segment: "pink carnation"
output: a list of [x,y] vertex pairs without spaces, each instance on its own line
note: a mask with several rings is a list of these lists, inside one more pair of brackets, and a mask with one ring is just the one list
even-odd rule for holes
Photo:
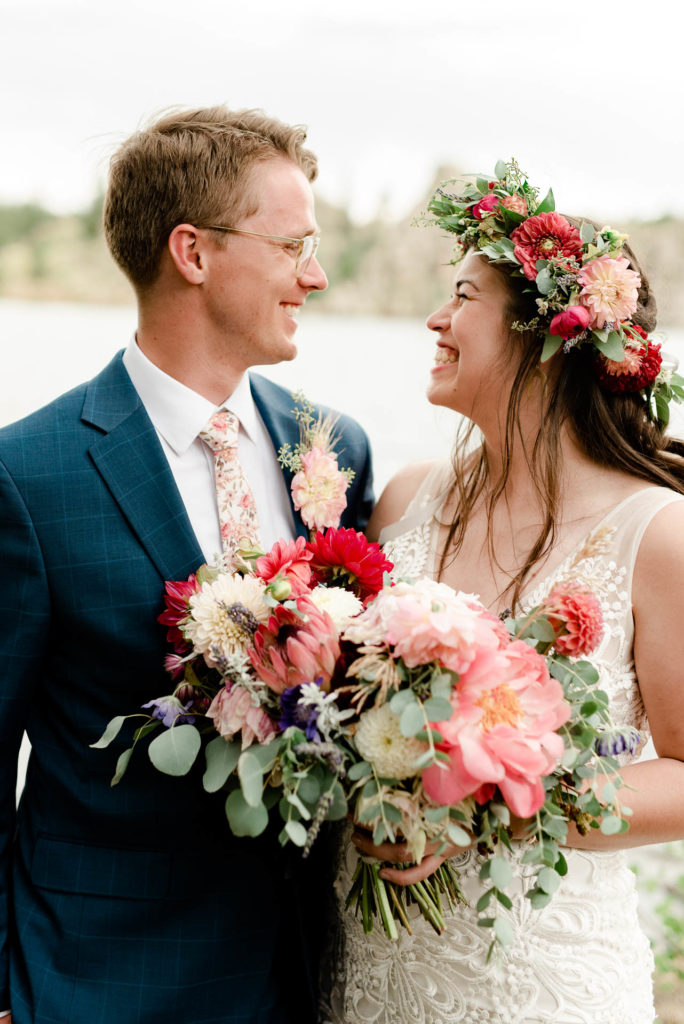
[[286,580],[291,586],[291,596],[295,598],[307,593],[310,589],[312,572],[310,563],[314,553],[308,549],[305,538],[300,537],[293,541],[280,540],[275,543],[269,552],[256,560],[256,575],[268,584],[272,583],[278,578]]
[[237,685],[226,684],[216,695],[205,715],[214,720],[214,725],[218,733],[227,740],[232,739],[238,732],[242,732],[242,748],[247,748],[254,742],[262,744],[274,738],[277,733],[276,726],[262,707],[254,704],[251,694],[245,689]]
[[571,586],[567,589],[557,588],[549,595],[545,604],[548,618],[556,633],[555,647],[559,653],[574,657],[586,656],[597,647],[602,638],[604,626],[600,602],[594,592],[575,589]]
[[591,317],[590,324],[591,329],[602,329],[607,322],[618,323],[631,317],[637,308],[638,292],[641,282],[639,275],[629,267],[627,259],[623,257],[613,258],[606,256],[601,256],[587,263],[578,276],[578,282],[583,286],[579,296],[579,302],[588,309]]
[[342,513],[346,507],[346,492],[349,484],[346,476],[340,471],[335,457],[316,447],[302,455],[302,469],[293,477],[291,491],[295,509],[300,511],[302,520],[309,528],[319,530],[338,526]]
[[449,754],[449,767],[432,766],[423,773],[424,790],[439,804],[456,804],[471,794],[482,800],[491,798],[495,784],[513,813],[524,818],[533,814],[544,804],[545,794],[542,778],[554,769],[565,747],[557,731],[569,718],[571,711],[560,684],[549,676],[544,658],[522,641],[514,641],[492,658],[476,659],[461,678],[452,695],[453,716],[437,725],[445,741],[439,747]]

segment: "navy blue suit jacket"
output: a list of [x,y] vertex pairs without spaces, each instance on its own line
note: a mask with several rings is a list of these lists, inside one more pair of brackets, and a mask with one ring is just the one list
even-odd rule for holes
[[[169,689],[163,666],[165,630],[155,621],[163,606],[164,580],[186,578],[204,560],[155,431],[118,355],[98,376],[25,419],[0,431],[0,760],[0,1008],[11,1006],[15,1024],[229,1024],[269,1024],[314,1021],[316,928],[320,914],[311,872],[286,871],[287,859],[271,838],[235,840],[228,831],[220,797],[202,793],[199,763],[188,777],[175,780],[155,772],[141,747],[121,784],[109,787],[115,758],[130,737],[104,752],[89,748],[113,715],[136,712],[144,701]],[[356,470],[343,525],[364,528],[373,501],[367,437],[353,420],[340,418],[342,464]],[[299,440],[290,394],[262,377],[252,377],[253,396],[275,446]],[[23,730],[33,745],[24,792],[15,814],[15,765]]]

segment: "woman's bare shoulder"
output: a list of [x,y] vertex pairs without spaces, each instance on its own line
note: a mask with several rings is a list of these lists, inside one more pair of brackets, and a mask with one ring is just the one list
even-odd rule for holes
[[404,467],[390,480],[384,489],[374,510],[369,523],[367,533],[369,539],[376,540],[383,528],[401,519],[411,501],[427,478],[429,473],[439,465],[444,465],[433,460],[410,464]]

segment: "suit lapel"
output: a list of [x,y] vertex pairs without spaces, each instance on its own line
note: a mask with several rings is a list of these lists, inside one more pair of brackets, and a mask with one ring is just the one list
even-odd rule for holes
[[[250,385],[255,404],[274,445],[276,452],[287,442],[293,447],[300,441],[299,426],[292,413],[293,400],[289,394],[265,378],[254,374],[250,374]],[[309,533],[299,514],[295,509],[292,501],[291,486],[293,475],[288,469],[283,468],[282,472],[284,477],[297,535],[308,538]]]
[[122,512],[163,579],[170,580],[184,579],[201,565],[204,559],[156,432],[128,376],[119,355],[89,384],[83,411],[83,419],[105,431],[90,447],[90,456]]

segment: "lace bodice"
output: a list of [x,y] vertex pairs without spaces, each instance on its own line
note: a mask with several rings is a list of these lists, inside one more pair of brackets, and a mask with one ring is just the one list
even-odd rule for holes
[[[413,936],[402,931],[396,944],[388,941],[379,927],[366,937],[359,922],[343,908],[357,858],[346,825],[341,832],[335,892],[336,922],[320,1024],[526,1024],[652,1024],[654,1017],[651,984],[652,959],[648,941],[639,928],[634,878],[622,851],[598,852],[565,850],[569,871],[549,906],[537,912],[524,897],[531,870],[521,863],[523,848],[516,844],[511,859],[515,881],[512,911],[505,911],[515,931],[513,948],[486,961],[490,937],[477,923],[476,903],[481,890],[478,854],[469,850],[454,859],[469,905],[457,909],[444,935],[438,937],[419,915],[412,922]],[[600,686],[608,693],[614,723],[634,726],[641,735],[640,749],[648,738],[648,725],[634,669],[631,594],[633,568],[641,538],[652,517],[669,502],[683,499],[666,488],[646,487],[617,505],[568,557],[523,597],[523,607],[532,608],[562,579],[583,580],[599,597],[604,617],[604,637],[592,660],[600,670]],[[399,574],[412,578],[433,575],[440,511],[448,484],[448,467],[432,469],[403,517],[380,537]]]

